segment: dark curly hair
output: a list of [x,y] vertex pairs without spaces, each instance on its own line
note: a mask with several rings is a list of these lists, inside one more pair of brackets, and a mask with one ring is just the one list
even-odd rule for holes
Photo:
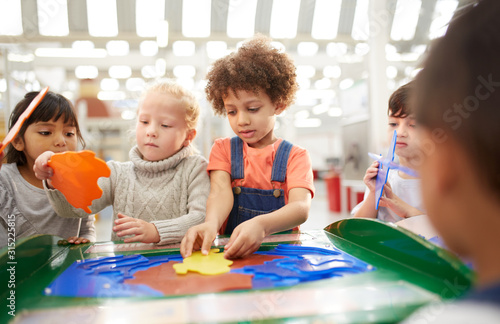
[[[21,128],[16,137],[24,138],[24,135],[29,125],[40,121],[44,122],[52,120],[58,121],[61,117],[65,124],[69,122],[76,128],[76,135],[82,147],[85,147],[85,142],[80,131],[76,114],[72,103],[62,95],[49,91],[45,96],[37,107],[26,121],[22,124]],[[29,92],[24,97],[15,107],[10,117],[9,124],[9,130],[13,127],[21,115],[27,108],[32,101],[40,92]],[[5,160],[9,163],[15,163],[20,166],[26,164],[27,160],[24,152],[16,150],[10,142],[6,149]]]
[[224,106],[223,98],[225,98],[230,90],[236,94],[237,90],[253,91],[257,93],[263,90],[270,98],[274,105],[278,103],[287,107],[293,103],[298,86],[296,79],[296,68],[291,58],[285,53],[281,52],[271,45],[271,39],[262,35],[257,35],[252,38],[244,42],[238,50],[214,62],[211,69],[207,75],[208,82],[205,91],[207,96],[207,100],[211,102],[214,112],[219,115],[225,116],[226,112]]
[[412,114],[412,112],[409,98],[414,86],[414,81],[410,81],[397,89],[393,93],[389,98],[388,107],[388,115],[392,117],[405,118]]

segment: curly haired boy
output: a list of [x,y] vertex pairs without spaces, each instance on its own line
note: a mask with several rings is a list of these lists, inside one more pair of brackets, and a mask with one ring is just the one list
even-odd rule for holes
[[181,243],[181,254],[185,257],[191,255],[193,249],[200,249],[206,255],[218,232],[231,235],[229,242],[225,247],[225,258],[235,258],[247,256],[258,249],[265,236],[278,232],[295,228],[307,219],[311,201],[314,194],[313,177],[310,157],[306,150],[277,137],[274,132],[276,117],[294,102],[295,93],[298,89],[294,64],[288,55],[273,47],[269,38],[258,35],[243,43],[238,50],[216,61],[207,76],[208,82],[206,89],[207,98],[212,104],[215,113],[227,117],[232,129],[237,137],[217,139],[212,148],[207,170],[210,174],[211,186],[209,197],[207,201],[207,215],[204,223],[193,227],[188,231]]

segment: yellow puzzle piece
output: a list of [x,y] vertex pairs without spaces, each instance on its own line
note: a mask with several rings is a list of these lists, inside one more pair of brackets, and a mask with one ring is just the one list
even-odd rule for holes
[[177,274],[185,274],[189,271],[196,272],[206,275],[215,275],[225,273],[230,271],[230,265],[234,262],[224,258],[224,253],[219,253],[219,249],[211,249],[208,255],[203,255],[200,251],[196,251],[192,253],[192,255],[184,259],[183,263],[179,263],[172,265]]

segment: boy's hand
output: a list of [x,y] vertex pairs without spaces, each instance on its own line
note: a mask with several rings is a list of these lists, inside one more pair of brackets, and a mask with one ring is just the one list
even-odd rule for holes
[[35,175],[39,180],[45,180],[50,179],[53,175],[53,170],[49,165],[48,167],[48,162],[50,159],[54,154],[54,152],[48,151],[45,152],[39,155],[35,161],[33,168]]
[[90,242],[91,241],[86,238],[75,236],[73,236],[68,238],[65,240],[69,242],[68,243],[77,245],[80,244],[85,244]]
[[242,258],[247,256],[258,250],[266,234],[265,230],[257,218],[253,218],[242,223],[236,227],[231,236],[229,241],[225,247],[225,258],[229,259]]
[[367,187],[371,192],[375,192],[376,176],[377,178],[379,163],[378,161],[374,161],[367,170],[363,179],[364,182]]
[[180,251],[181,255],[185,258],[191,255],[193,250],[197,250],[201,249],[203,255],[207,255],[215,238],[216,238],[218,229],[216,225],[212,222],[206,222],[201,224],[194,226],[189,229],[184,237],[181,242]]
[[132,235],[134,236],[124,239],[125,243],[135,242],[150,243],[156,243],[160,241],[160,237],[155,225],[140,219],[138,219],[118,213],[118,219],[114,223],[113,231],[116,232],[118,237]]
[[412,206],[403,201],[403,200],[393,193],[391,186],[387,183],[384,187],[383,191],[384,195],[380,198],[379,206],[386,207],[390,209],[399,216],[403,218],[407,218],[410,217],[425,214],[413,206]]

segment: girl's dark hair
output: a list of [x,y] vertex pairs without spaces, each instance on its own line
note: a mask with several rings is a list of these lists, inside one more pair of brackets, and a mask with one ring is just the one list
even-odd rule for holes
[[[16,137],[20,137],[24,139],[24,135],[29,125],[38,122],[46,122],[52,120],[56,121],[62,118],[65,124],[69,122],[76,128],[76,135],[83,148],[86,146],[80,131],[76,114],[73,106],[69,100],[63,96],[49,91],[27,120],[23,124],[19,132]],[[29,92],[24,97],[15,107],[9,119],[9,130],[13,127],[19,118],[39,92]],[[27,163],[26,157],[24,152],[15,150],[11,142],[7,147],[5,159],[8,163],[15,163],[18,165],[23,165]]]
[[414,86],[412,80],[410,82],[400,87],[396,90],[392,94],[389,99],[388,106],[388,115],[392,117],[405,118],[412,114],[411,107],[409,99],[411,91]]

